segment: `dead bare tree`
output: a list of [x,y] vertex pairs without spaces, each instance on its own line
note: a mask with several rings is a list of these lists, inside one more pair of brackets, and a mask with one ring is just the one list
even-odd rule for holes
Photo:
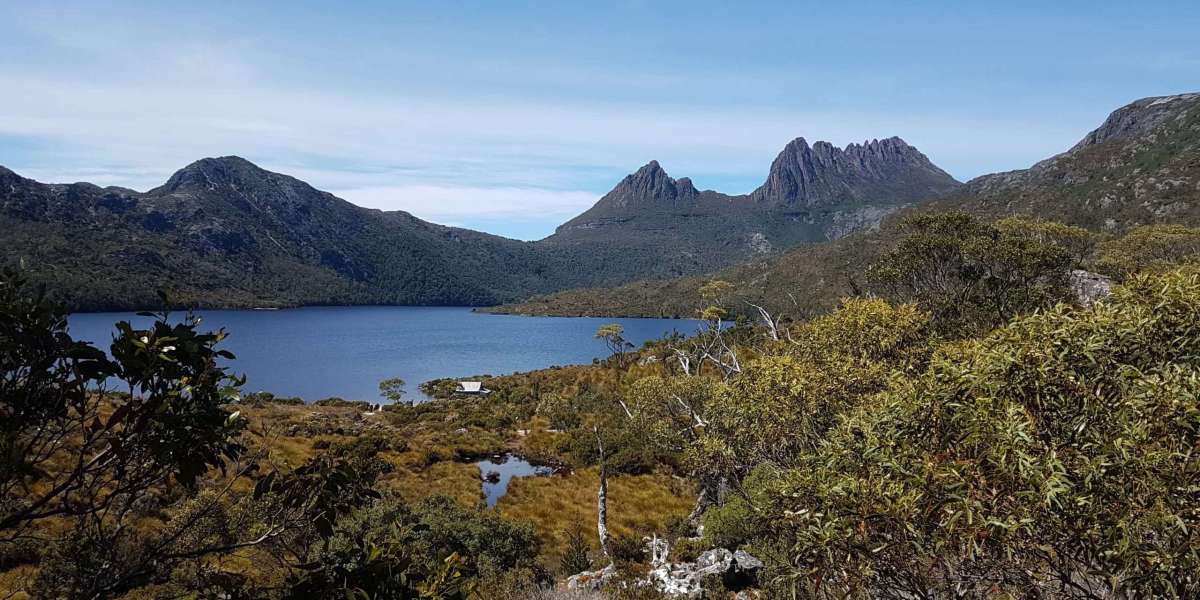
[[606,460],[603,443],[597,426],[593,424],[593,431],[596,438],[599,455],[599,478],[597,531],[602,552],[612,565],[613,561],[609,541],[609,533],[607,523],[607,492],[608,486]]
[[777,315],[773,316],[762,306],[747,301],[746,303],[757,311],[762,322],[772,340],[776,341],[780,341],[781,316]]

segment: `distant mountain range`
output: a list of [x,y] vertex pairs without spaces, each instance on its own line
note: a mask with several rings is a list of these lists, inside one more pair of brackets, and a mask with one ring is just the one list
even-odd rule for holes
[[539,242],[525,242],[425,222],[403,211],[386,212],[359,207],[289,176],[267,171],[239,157],[205,158],[185,167],[158,188],[145,192],[87,184],[43,184],[0,167],[0,240],[5,264],[23,263],[31,276],[76,310],[144,308],[157,305],[156,290],[164,289],[177,303],[210,307],[248,307],[324,304],[491,305],[569,288],[619,284],[640,278],[697,275],[757,257],[774,255],[798,243],[837,239],[853,231],[876,226],[882,217],[903,206],[956,191],[961,185],[898,137],[840,148],[800,138],[788,144],[773,163],[766,183],[747,196],[697,190],[688,179],[673,179],[654,161],[627,177],[590,209]]
[[1089,228],[1094,231],[1119,233],[1141,224],[1168,223],[1200,225],[1200,92],[1138,100],[1113,112],[1103,124],[1070,149],[1023,170],[981,176],[940,197],[929,198],[884,219],[882,225],[825,243],[802,244],[780,255],[744,262],[708,276],[642,280],[616,287],[571,290],[492,310],[496,312],[567,315],[689,316],[694,314],[698,287],[712,277],[734,282],[743,298],[778,312],[801,315],[826,309],[843,296],[854,293],[853,282],[880,253],[891,247],[898,235],[895,224],[903,215],[920,210],[964,210],[988,219],[1015,214],[1028,214]]

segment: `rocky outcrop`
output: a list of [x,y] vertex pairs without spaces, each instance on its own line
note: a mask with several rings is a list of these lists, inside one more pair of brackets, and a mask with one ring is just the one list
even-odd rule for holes
[[567,578],[566,583],[567,590],[587,590],[592,591],[599,590],[616,576],[616,570],[614,564],[610,564],[602,569],[591,571],[585,571]]
[[1180,109],[1200,99],[1200,92],[1167,96],[1143,98],[1112,112],[1102,125],[1088,134],[1068,152],[1073,153],[1087,147],[1111,141],[1142,136],[1150,133],[1170,119],[1179,117],[1181,113]]
[[1071,271],[1068,275],[1068,284],[1078,304],[1086,306],[1110,294],[1115,283],[1111,278],[1092,272],[1077,269]]
[[891,204],[933,197],[955,189],[959,183],[935,165],[923,154],[897,137],[851,144],[841,149],[821,140],[810,146],[802,136],[789,143],[773,162],[766,182],[749,195],[754,202],[766,205],[809,208],[826,207],[846,202],[869,201]]
[[625,178],[598,202],[599,205],[615,208],[624,208],[631,205],[646,204],[669,204],[694,200],[699,193],[688,178],[676,179],[671,178],[657,161],[652,161]]
[[[719,577],[725,589],[738,592],[737,598],[756,598],[758,594],[754,591],[759,573],[764,566],[763,562],[741,549],[734,551],[722,548],[715,548],[703,552],[693,561],[674,563],[668,561],[670,546],[666,540],[656,537],[646,539],[646,553],[650,555],[651,569],[644,579],[632,583],[634,587],[651,586],[666,597],[697,598],[703,594],[705,582]],[[598,591],[617,577],[616,567],[611,563],[602,569],[582,572],[567,578],[565,583],[567,590]]]
[[904,206],[867,206],[854,209],[840,211],[834,211],[831,215],[831,222],[826,231],[826,237],[830,240],[839,239],[857,231],[877,231],[886,216],[900,210]]
[[668,562],[669,546],[665,540],[656,538],[648,541],[648,551],[651,555],[651,569],[646,580],[665,596],[695,598],[702,594],[705,580],[715,577],[720,578],[727,590],[743,590],[757,584],[757,574],[764,566],[763,562],[741,549],[734,551],[722,548],[715,548],[701,553],[694,561],[675,563]]

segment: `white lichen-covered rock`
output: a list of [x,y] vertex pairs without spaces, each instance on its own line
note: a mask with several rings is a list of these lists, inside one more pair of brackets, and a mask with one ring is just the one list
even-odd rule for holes
[[656,559],[647,578],[662,593],[669,596],[694,598],[700,596],[703,590],[703,582],[707,577],[716,576],[725,579],[731,577],[753,578],[754,574],[763,567],[763,562],[742,550],[734,552],[721,548],[712,549],[700,554],[694,562],[674,563],[667,562],[665,553],[660,555],[657,548],[651,548]]
[[1087,271],[1077,269],[1071,271],[1068,276],[1068,283],[1077,302],[1082,305],[1086,306],[1110,294],[1114,284],[1113,280],[1105,276]]
[[567,589],[572,590],[598,590],[616,575],[615,565],[610,564],[602,569],[594,571],[585,571],[567,578],[566,583]]
[[729,570],[733,562],[733,553],[725,549],[718,548],[704,552],[694,562],[676,563],[665,563],[651,570],[648,577],[663,594],[673,596],[698,597],[702,591],[702,583],[705,578],[712,575],[721,575]]
[[740,571],[747,572],[751,572],[756,571],[764,567],[764,563],[760,560],[743,550],[739,549],[733,553],[733,559],[735,568]]

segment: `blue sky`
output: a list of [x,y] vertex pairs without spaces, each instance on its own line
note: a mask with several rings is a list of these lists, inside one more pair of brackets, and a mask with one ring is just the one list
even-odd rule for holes
[[844,144],[899,134],[959,179],[1028,165],[1070,146],[1115,108],[1139,97],[1200,90],[1200,2],[953,2],[808,3],[606,2],[348,2],[337,5],[305,2],[0,2],[0,164],[45,182],[88,181],[148,190],[197,157],[236,154],[366,206],[408,210],[422,218],[525,239],[538,239],[597,199],[623,176],[655,158],[675,177],[691,176],[699,187],[743,194],[760,184],[774,155],[795,136]]

